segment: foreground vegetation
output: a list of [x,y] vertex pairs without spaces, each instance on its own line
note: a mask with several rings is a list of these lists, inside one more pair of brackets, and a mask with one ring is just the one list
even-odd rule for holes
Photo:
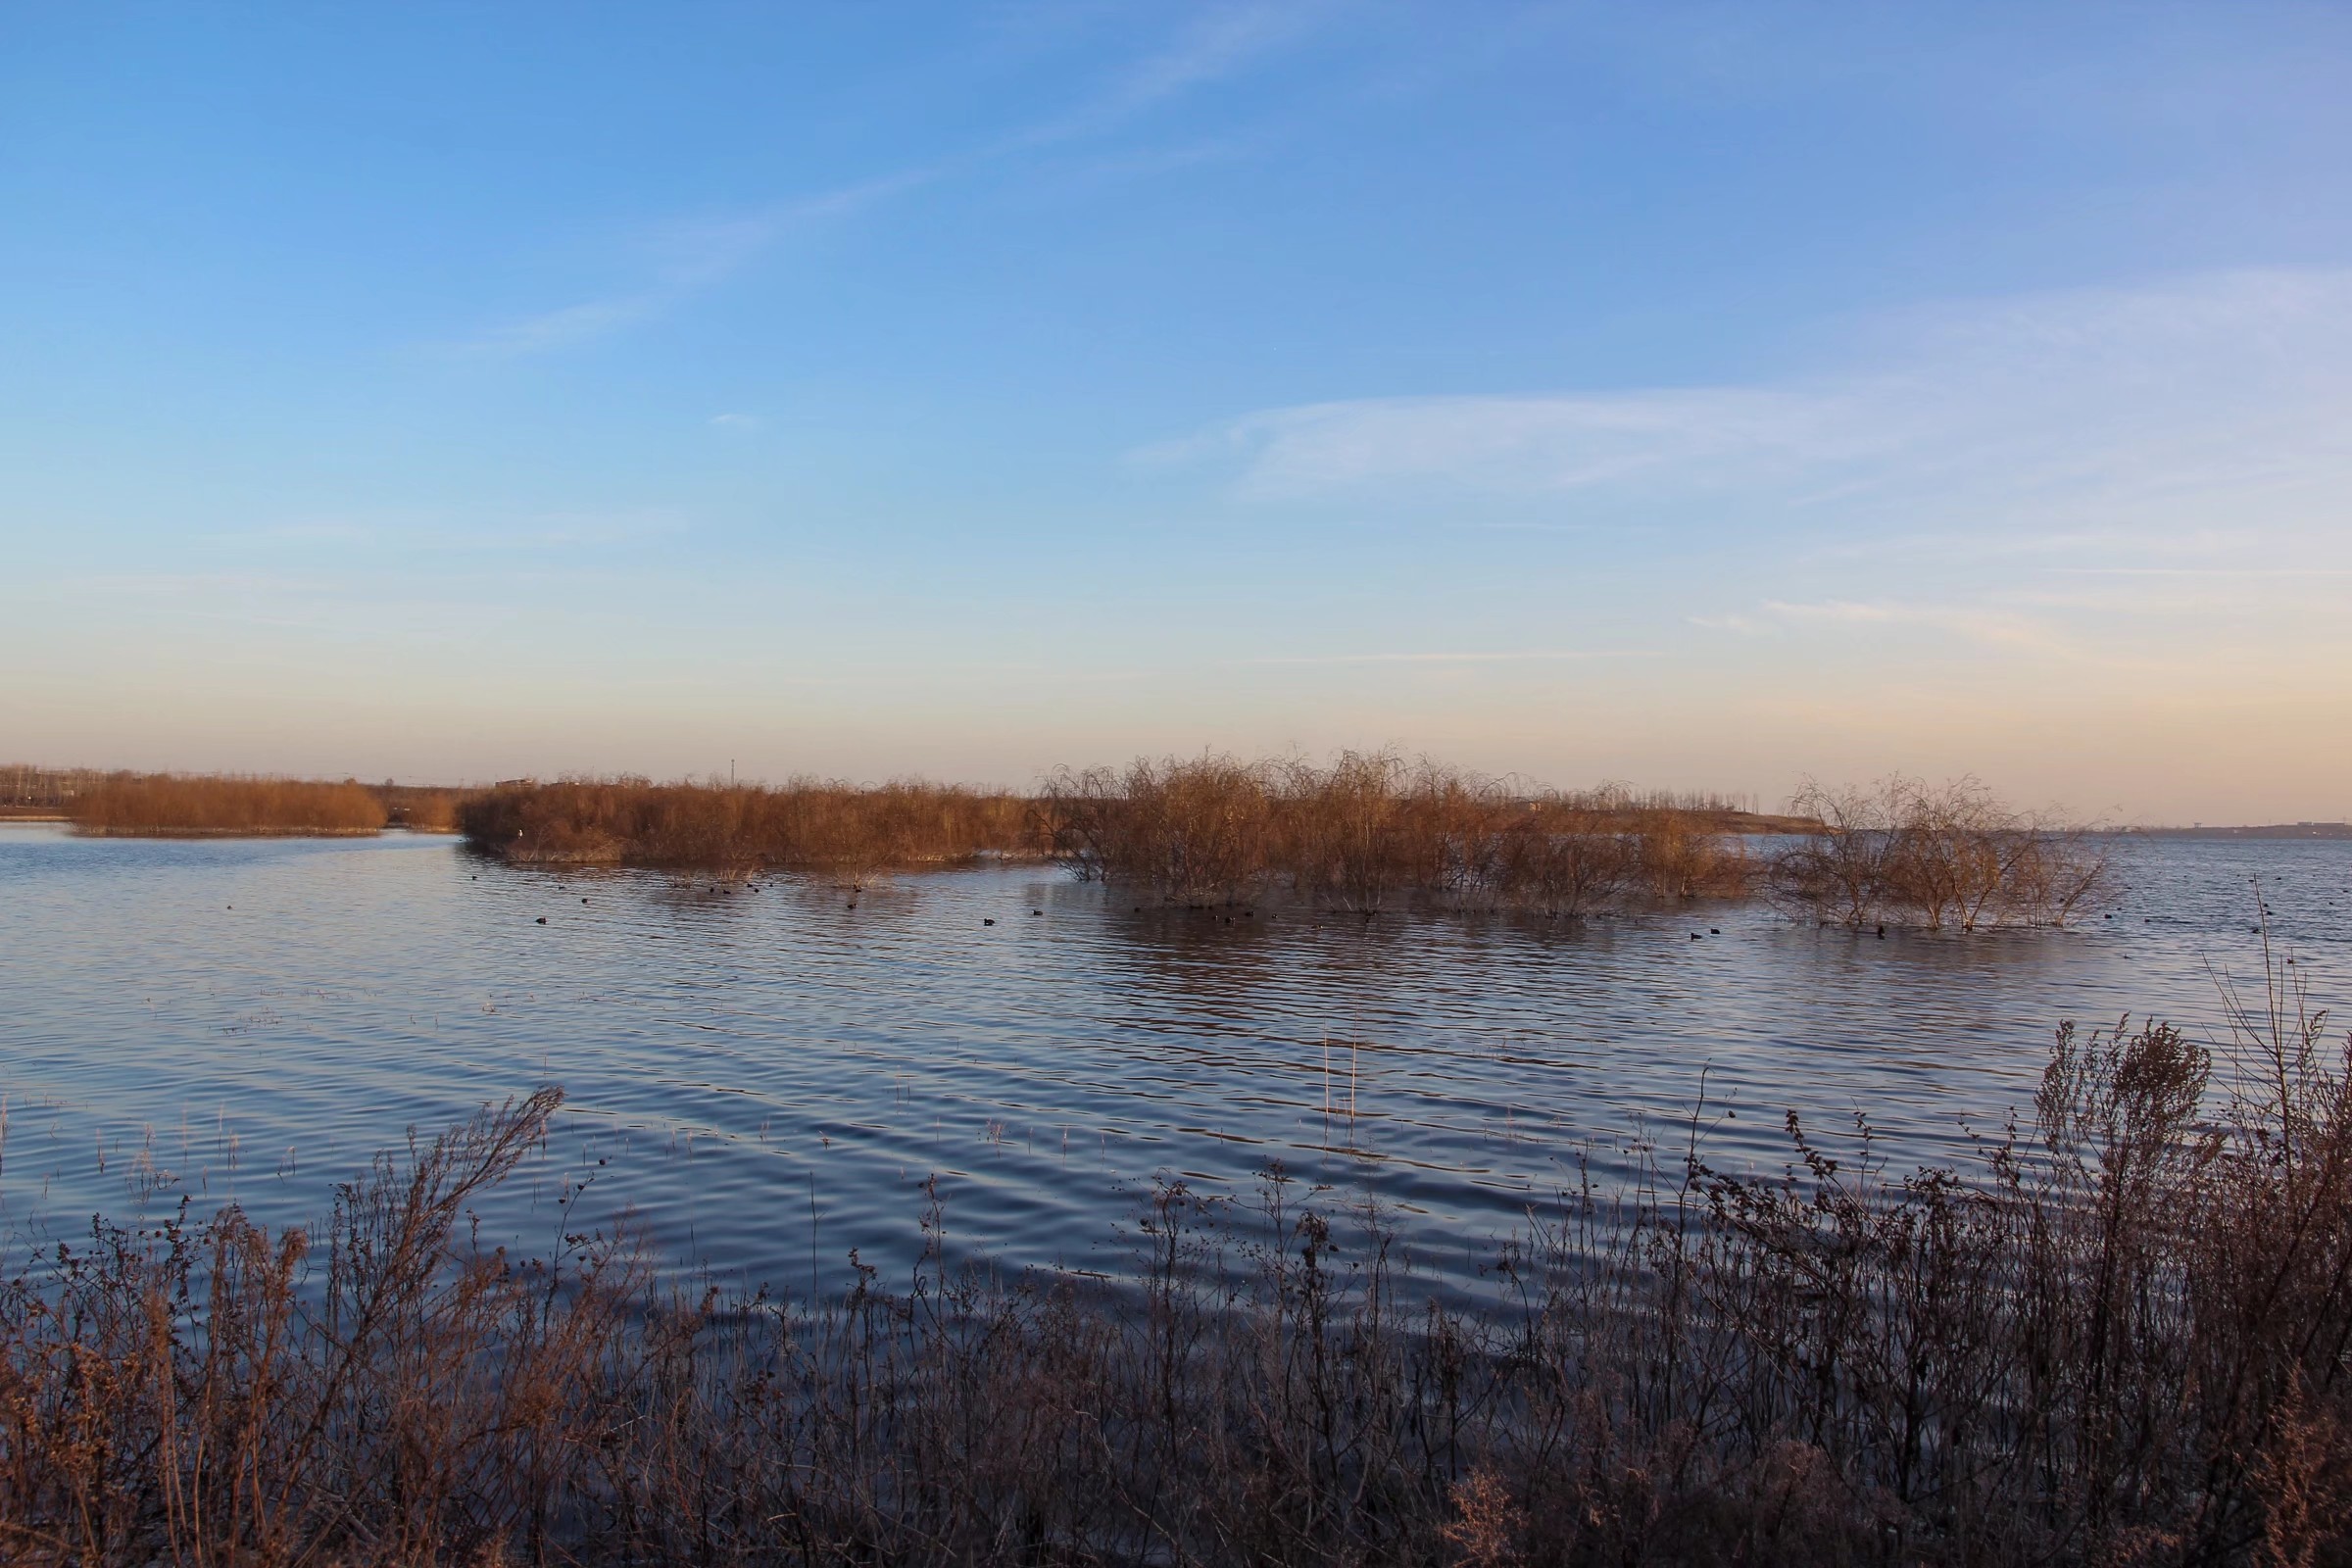
[[2274,976],[2219,1056],[2162,1024],[2058,1039],[2033,1113],[1966,1174],[1839,1161],[1791,1119],[1785,1180],[1688,1167],[1616,1194],[1581,1193],[1497,1259],[1479,1305],[1446,1305],[1416,1287],[1377,1213],[1306,1207],[1277,1170],[1247,1217],[1166,1185],[1140,1220],[1135,1274],[1122,1284],[945,1266],[937,1247],[899,1292],[860,1266],[854,1289],[822,1303],[676,1294],[620,1238],[574,1233],[559,1258],[529,1263],[468,1244],[467,1205],[538,1146],[561,1097],[552,1090],[474,1120],[346,1186],[323,1232],[269,1235],[231,1208],[201,1227],[97,1234],[0,1291],[0,1552],[33,1564],[800,1563],[2329,1564],[2352,1560],[2352,1115],[2346,1054]]
[[317,782],[266,776],[114,773],[104,776],[67,799],[64,809],[77,832],[94,835],[169,836],[368,835],[382,831],[388,812],[377,795],[356,782]]

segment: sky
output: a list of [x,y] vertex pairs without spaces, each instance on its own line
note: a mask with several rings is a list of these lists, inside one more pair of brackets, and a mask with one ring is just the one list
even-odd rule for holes
[[1785,800],[1800,780],[1974,774],[2017,804],[2128,823],[2352,818],[2352,10],[2339,5],[1093,4],[0,7],[0,759],[452,781],[568,773],[930,776],[1010,784],[1143,753],[1398,751],[1564,786],[1609,779]]

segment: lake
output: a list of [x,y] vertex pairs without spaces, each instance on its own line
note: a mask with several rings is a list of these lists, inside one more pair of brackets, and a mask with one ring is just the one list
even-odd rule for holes
[[[1854,1150],[1857,1111],[1891,1163],[1957,1162],[2030,1101],[2055,1024],[2152,1013],[2218,1031],[2215,968],[2260,976],[2256,878],[2273,937],[2323,1005],[2352,995],[2352,842],[2124,841],[2116,849],[2126,892],[2074,931],[1887,936],[1811,929],[1751,904],[1566,926],[1505,917],[1165,911],[1035,865],[906,875],[857,893],[784,878],[734,893],[658,873],[516,870],[446,840],[84,841],[51,825],[0,826],[0,1235],[10,1252],[85,1230],[94,1211],[123,1222],[236,1200],[270,1224],[311,1221],[374,1152],[551,1080],[569,1095],[548,1149],[484,1208],[485,1234],[544,1251],[564,1227],[633,1211],[667,1257],[748,1283],[838,1278],[850,1249],[894,1273],[915,1256],[924,1179],[936,1176],[956,1252],[1115,1272],[1126,1252],[1119,1229],[1157,1177],[1246,1195],[1272,1160],[1332,1203],[1376,1196],[1422,1267],[1466,1275],[1589,1170],[1605,1186],[1656,1153],[1676,1169],[1690,1137],[1718,1167],[1779,1170],[1791,1108],[1838,1153]],[[566,1187],[589,1183],[567,1219]]]

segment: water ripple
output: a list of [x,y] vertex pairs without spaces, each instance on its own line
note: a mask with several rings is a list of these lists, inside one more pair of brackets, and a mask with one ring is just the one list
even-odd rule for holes
[[1967,1160],[1972,1137],[2028,1104],[2055,1023],[2155,1011],[2212,1030],[2220,1012],[2207,966],[2257,967],[2255,877],[2273,929],[2321,1002],[2346,995],[2352,844],[2165,842],[2128,848],[2129,898],[2078,932],[1890,937],[1801,929],[1749,906],[1571,928],[1498,917],[1361,917],[1260,910],[1245,918],[1145,908],[1034,867],[906,877],[857,893],[785,879],[738,892],[653,874],[526,872],[477,860],[443,839],[178,843],[74,839],[53,828],[0,828],[1,1230],[23,1239],[71,1230],[95,1209],[122,1216],[235,1200],[272,1223],[315,1219],[332,1192],[384,1144],[552,1079],[571,1096],[551,1148],[484,1213],[488,1231],[545,1246],[566,1182],[591,1182],[587,1211],[609,1221],[626,1206],[670,1253],[755,1280],[837,1271],[849,1248],[890,1267],[913,1256],[921,1182],[937,1175],[956,1242],[1011,1260],[1110,1267],[1117,1222],[1156,1174],[1243,1192],[1275,1160],[1311,1188],[1376,1194],[1435,1267],[1465,1267],[1588,1169],[1608,1180],[1659,1150],[1678,1160],[1704,1089],[1703,1152],[1716,1165],[1779,1168],[1787,1111],[1848,1143],[1860,1112],[1894,1162]]

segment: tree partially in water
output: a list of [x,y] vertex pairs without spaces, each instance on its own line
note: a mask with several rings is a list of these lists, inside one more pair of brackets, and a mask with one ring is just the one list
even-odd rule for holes
[[2006,925],[2061,925],[2108,892],[2113,876],[2106,853],[2092,833],[2080,826],[2009,808],[1973,777],[1936,786],[1896,775],[1868,786],[1830,787],[1808,779],[1792,799],[1790,812],[1818,824],[1771,858],[1764,886],[1782,907],[1824,923],[1859,927],[1883,923],[1973,929]]

